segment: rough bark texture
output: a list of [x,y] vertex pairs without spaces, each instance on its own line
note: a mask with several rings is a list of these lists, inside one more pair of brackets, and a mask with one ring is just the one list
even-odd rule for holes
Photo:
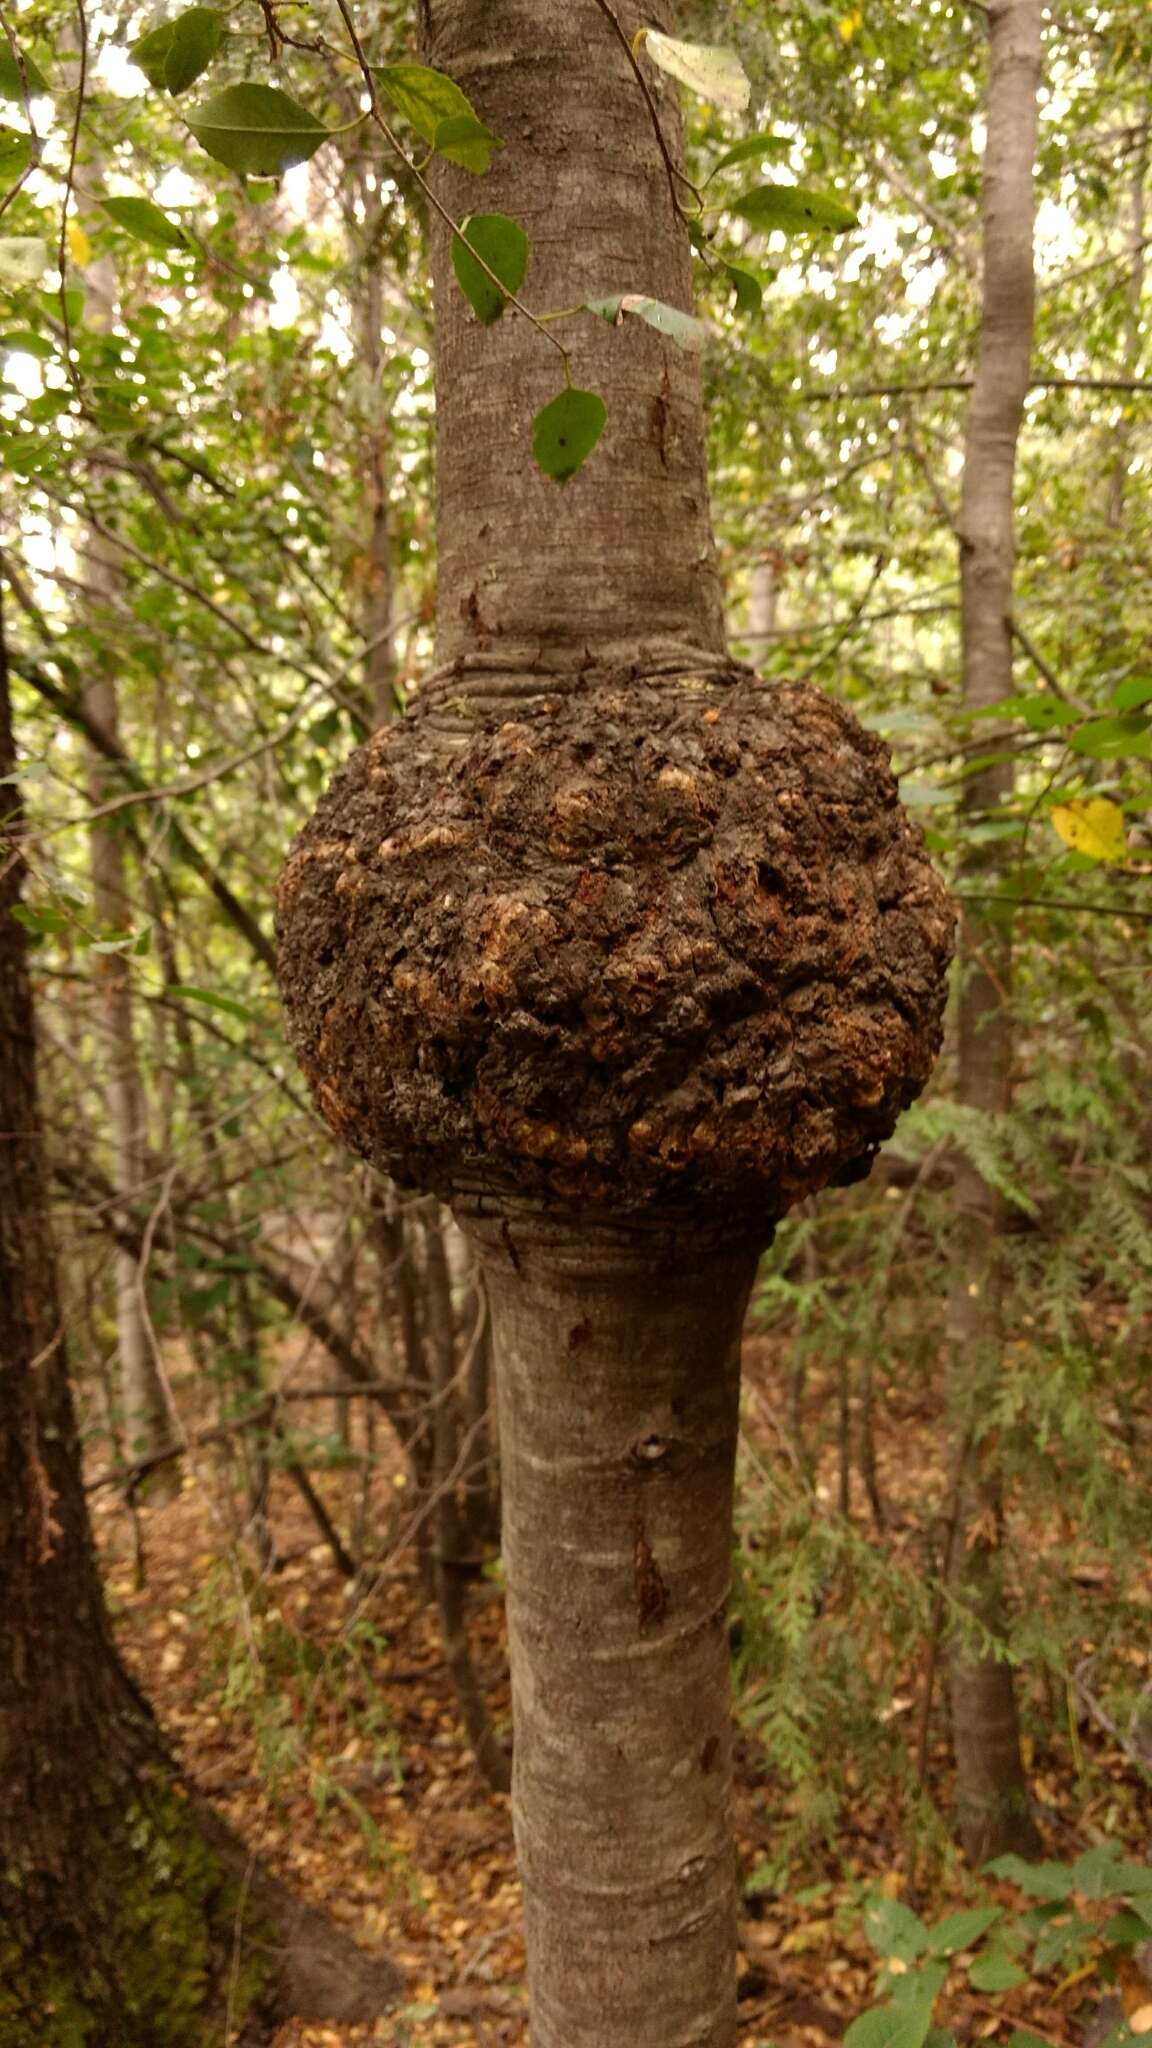
[[490,714],[463,748],[446,747],[436,707],[378,734],[351,759],[297,843],[280,886],[280,973],[296,1049],[332,1128],[383,1170],[450,1195],[471,1184],[531,1188],[569,1203],[641,1213],[654,1201],[770,1224],[798,1198],[861,1171],[927,1077],[937,1052],[952,917],[914,827],[899,807],[883,744],[813,689],[681,679],[666,687],[620,677],[515,716]]
[[[1041,0],[992,0],[987,142],[984,166],[984,258],[982,331],[967,430],[960,525],[964,704],[979,710],[1011,694],[1016,449],[1031,372],[1035,304],[1033,163],[1041,66]],[[964,1154],[956,1155],[954,1185],[957,1217],[949,1324],[958,1425],[969,1436],[954,1568],[963,1601],[979,1625],[995,1637],[1003,1634],[1006,1611],[994,1447],[981,1435],[981,1417],[998,1379],[1003,1314],[1002,1199]],[[974,1655],[961,1641],[951,1659],[951,1699],[960,1837],[972,1860],[1036,1846],[1020,1749],[1013,1670],[1003,1657]],[[967,906],[960,948],[957,1099],[967,1107],[995,1117],[1010,1108],[1013,1052],[1011,932]],[[995,814],[1013,790],[1012,763],[1000,761],[969,778],[963,804],[971,817]],[[966,875],[988,877],[987,855],[970,859]]]
[[[384,2009],[398,1987],[393,1972],[362,1957],[345,1936],[259,1871],[218,1821],[189,1801],[147,1708],[122,1668],[111,1640],[88,1526],[55,1281],[36,1083],[32,1001],[24,931],[11,914],[20,889],[19,820],[8,785],[0,841],[0,2048],[217,2048],[228,2006],[247,2043],[266,2042],[276,2020],[298,2012],[369,2020]],[[14,754],[0,634],[0,775],[11,776]]]
[[[610,417],[596,455],[562,491],[532,466],[531,417],[564,386],[564,370],[546,338],[516,315],[480,329],[452,279],[446,229],[434,228],[440,529],[439,668],[421,689],[418,709],[354,756],[291,854],[279,894],[280,971],[291,1031],[321,1108],[345,1141],[396,1175],[451,1197],[479,1246],[492,1302],[503,1462],[515,1719],[514,1808],[528,1910],[533,2039],[538,2048],[733,2048],[736,2030],[728,1679],[724,1629],[736,1415],[736,1337],[757,1254],[788,1203],[839,1175],[859,1172],[926,1075],[936,1048],[951,918],[913,830],[900,815],[883,748],[811,689],[767,689],[727,657],[708,515],[699,366],[648,328],[581,317],[563,326],[575,383],[601,392]],[[541,312],[616,292],[639,292],[690,308],[689,246],[645,105],[611,22],[592,0],[421,0],[427,58],[454,77],[504,144],[483,187],[447,166],[439,190],[457,218],[479,206],[521,220],[532,243],[526,297]],[[676,87],[650,71],[667,146],[680,148]],[[670,5],[623,2],[620,28],[673,27]]]

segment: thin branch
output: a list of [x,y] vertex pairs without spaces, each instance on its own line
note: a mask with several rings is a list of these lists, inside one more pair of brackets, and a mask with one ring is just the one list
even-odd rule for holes
[[1082,903],[1072,899],[1026,897],[992,893],[952,890],[954,898],[960,901],[987,902],[1015,906],[1065,910],[1079,914],[1109,915],[1152,922],[1152,911],[1134,909],[1125,905],[1094,902]]
[[[785,397],[816,403],[831,402],[857,398],[889,398],[945,392],[964,392],[972,389],[974,380],[971,376],[955,378],[854,386],[811,387],[779,394]],[[1033,391],[1050,390],[1086,390],[1122,393],[1152,393],[1152,379],[1052,377],[1032,379],[1028,388]]]
[[363,77],[370,102],[370,117],[406,169],[429,204],[454,235],[459,235],[481,269],[507,302],[527,320],[561,355],[567,372],[570,352],[558,338],[498,277],[478,250],[468,240],[449,210],[445,207],[408,154],[381,112],[374,77],[346,0],[337,0],[337,5]]
[[703,207],[703,196],[692,181],[676,164],[665,141],[655,100],[631,42],[624,30],[609,0],[594,0],[597,6],[610,23],[616,37],[622,45],[644,98],[660,152],[666,168],[674,213],[678,227],[682,219],[682,211],[677,192],[677,178],[688,188],[699,207]]

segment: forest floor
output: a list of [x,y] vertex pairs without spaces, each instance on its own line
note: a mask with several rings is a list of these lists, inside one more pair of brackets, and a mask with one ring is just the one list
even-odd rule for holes
[[[339,1575],[304,1505],[283,1474],[274,1476],[271,1501],[278,1569],[261,1578],[234,1536],[234,1479],[203,1451],[174,1501],[130,1511],[109,1491],[94,1494],[95,1522],[121,1645],[187,1770],[258,1855],[371,1948],[381,1947],[407,1977],[407,2003],[372,2027],[286,2026],[276,2048],[350,2048],[363,2042],[484,2048],[526,2043],[524,1953],[508,1800],[487,1790],[463,1741],[431,1610],[422,1598],[410,1553],[391,1556],[367,1594]],[[741,1926],[741,2048],[835,2048],[850,2021],[871,2004],[876,1962],[861,1929],[862,1900],[877,1889],[936,1917],[981,1897],[955,1859],[931,1859],[931,1878],[910,1876],[908,1818],[890,1784],[863,1781],[830,1840],[797,1857],[786,1897],[770,1889],[747,1898]],[[1148,1855],[1152,1815],[1137,1776],[1100,1733],[1082,1727],[1029,1758],[1051,1856],[1071,1856],[1100,1835],[1099,1821],[1136,1856]],[[1017,2027],[1055,2048],[1081,2048],[1086,2032],[1085,1984],[1044,1985],[981,2001],[957,1971],[942,2016],[964,2042],[1007,2041]],[[748,1729],[737,1745],[737,1823],[744,1878],[776,1852],[787,1795]],[[479,1580],[470,1611],[477,1671],[497,1719],[506,1725],[509,1708],[501,1603],[495,1585]],[[772,1347],[753,1339],[746,1349],[746,1429],[766,1454],[779,1455],[769,1416],[780,1409]],[[878,1442],[879,1475],[894,1497],[935,1453],[930,1423],[906,1416]],[[403,1470],[384,1456],[375,1471],[372,1522],[403,1528]],[[346,1531],[356,1516],[360,1477],[348,1467],[314,1476],[334,1517]],[[891,1695],[911,1743],[918,1673],[898,1674]],[[946,1807],[948,1763],[941,1730],[928,1789]],[[1086,1810],[1085,1745],[1091,1745],[1097,1824]]]

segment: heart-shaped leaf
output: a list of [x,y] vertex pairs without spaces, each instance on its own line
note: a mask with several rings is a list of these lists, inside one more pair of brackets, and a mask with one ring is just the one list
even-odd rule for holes
[[533,451],[536,462],[545,475],[564,485],[579,470],[599,441],[607,419],[607,408],[599,394],[569,387],[538,412],[534,420]]
[[751,94],[751,83],[737,55],[725,47],[687,43],[650,29],[644,35],[644,46],[648,54],[659,67],[718,108],[740,113],[747,107]]
[[479,118],[467,97],[448,75],[423,65],[407,63],[373,67],[374,75],[402,117],[438,152],[478,175],[488,171],[493,150],[501,145],[498,139]]
[[329,129],[309,110],[277,88],[253,82],[229,86],[186,117],[188,128],[209,154],[230,169],[251,176],[278,176],[288,169],[310,159],[329,135]]
[[517,294],[526,274],[529,256],[529,240],[519,224],[503,215],[476,215],[461,222],[461,231],[452,237],[452,261],[456,278],[478,318],[486,325],[494,324],[504,313],[507,294]]
[[725,202],[729,210],[738,214],[759,231],[778,229],[792,234],[818,231],[843,232],[858,225],[858,217],[854,210],[835,197],[795,186],[764,184]]
[[711,330],[705,322],[663,302],[643,295],[625,294],[585,302],[587,308],[611,324],[617,325],[628,315],[638,318],[685,349],[700,349],[711,337]]

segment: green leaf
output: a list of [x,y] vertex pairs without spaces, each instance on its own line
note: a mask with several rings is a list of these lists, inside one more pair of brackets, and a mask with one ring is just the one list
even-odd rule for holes
[[[1029,1897],[1062,1901],[1068,1899],[1075,1888],[1072,1870],[1068,1866],[1053,1862],[1030,1863],[1016,1854],[1006,1854],[985,1865],[986,1873],[1013,1883]],[[1074,807],[1085,812],[1094,810],[1097,806],[1085,804]],[[1108,812],[1117,811],[1116,806],[1107,803]],[[1057,814],[1054,809],[1052,816],[1054,821]]]
[[47,906],[38,908],[18,904],[12,907],[12,915],[29,933],[39,936],[54,934],[67,929],[71,921],[65,913]]
[[430,146],[450,160],[478,175],[489,171],[493,150],[503,145],[476,113],[467,97],[449,76],[429,67],[408,63],[373,67],[373,73],[400,114]]
[[929,1933],[922,1920],[901,1901],[874,1894],[867,1902],[863,1916],[864,1931],[869,1942],[880,1956],[910,1963],[924,1953],[929,1943]]
[[736,312],[747,314],[755,314],[761,312],[763,299],[763,284],[752,272],[725,261],[723,268],[734,289]]
[[167,984],[164,991],[165,995],[198,1002],[261,1028],[265,1028],[265,1020],[250,1008],[232,997],[195,985]]
[[929,1952],[934,1955],[947,1955],[973,1946],[1002,1916],[1002,1910],[996,1906],[959,1911],[945,1918],[929,1931]]
[[475,116],[469,113],[447,118],[438,125],[433,146],[439,154],[476,175],[482,175],[489,170],[494,148],[502,146],[498,138]]
[[32,161],[32,143],[29,135],[9,128],[0,128],[0,178],[13,184],[21,177]]
[[987,1955],[976,1958],[969,1967],[968,1975],[971,1985],[979,1991],[999,1992],[1009,1990],[1027,1981],[1028,1973],[1013,1958],[1001,1951],[995,1951]]
[[129,58],[143,73],[149,84],[158,90],[166,87],[166,67],[168,55],[172,45],[175,27],[175,23],[164,23],[132,43],[128,51]]
[[778,229],[791,234],[818,231],[843,232],[858,225],[858,217],[854,210],[833,196],[790,185],[766,184],[754,188],[725,203],[727,209],[738,214],[759,231]]
[[711,330],[705,322],[665,303],[644,295],[624,294],[585,302],[588,309],[612,325],[619,325],[626,315],[635,316],[684,349],[700,349],[711,337]]
[[843,2048],[923,2048],[931,2030],[932,2006],[922,2003],[903,2006],[893,2005],[875,2009],[860,2016],[849,2028],[844,2037]]
[[[490,326],[502,316],[506,303],[505,293],[517,293],[526,275],[529,256],[528,238],[519,224],[503,215],[476,215],[461,223],[461,233],[454,234],[452,242],[452,262],[457,281],[481,322]],[[499,286],[476,259],[478,255],[499,282]]]
[[43,238],[31,236],[0,236],[0,283],[18,286],[35,284],[49,265],[50,254],[47,242]]
[[544,474],[564,485],[579,470],[599,441],[607,419],[607,408],[598,393],[569,388],[539,411],[534,420],[533,451],[536,462]]
[[228,87],[186,117],[188,128],[209,154],[228,168],[248,176],[278,176],[291,167],[310,159],[331,132],[312,112],[278,89],[259,83],[245,83]]
[[43,361],[51,360],[55,353],[55,347],[52,341],[29,330],[12,330],[0,336],[0,349],[7,352],[24,353]]
[[718,108],[741,113],[747,106],[751,96],[751,83],[737,55],[727,48],[688,43],[649,28],[644,34],[644,47],[656,65]]
[[182,228],[170,220],[160,207],[146,198],[135,196],[119,196],[100,200],[101,209],[129,235],[151,246],[162,249],[187,245],[187,239]]
[[1152,753],[1152,721],[1137,711],[1089,720],[1069,736],[1069,743],[1076,752],[1098,759],[1115,759],[1129,757],[1148,758]]
[[722,155],[712,169],[711,176],[716,176],[737,165],[751,160],[768,158],[779,161],[787,158],[792,148],[791,138],[768,134],[757,134],[743,139]]
[[1039,2037],[1025,2031],[1014,2030],[1007,2041],[1006,2048],[1047,2048],[1047,2044]]
[[[15,55],[4,36],[0,32],[0,100],[23,105],[25,97],[25,87]],[[42,96],[50,93],[51,87],[42,70],[27,53],[21,51],[28,97]]]
[[171,34],[164,61],[163,82],[170,94],[176,96],[192,85],[208,67],[218,50],[225,26],[225,17],[218,9],[197,4],[179,15],[171,25]]
[[1041,732],[1076,724],[1080,715],[1074,707],[1066,704],[1049,692],[1033,691],[1011,695],[981,707],[967,715],[974,721],[990,719],[1021,719],[1034,731]]
[[1113,693],[1113,701],[1119,710],[1124,711],[1134,710],[1152,701],[1152,677],[1144,676],[1129,677],[1119,684]]

